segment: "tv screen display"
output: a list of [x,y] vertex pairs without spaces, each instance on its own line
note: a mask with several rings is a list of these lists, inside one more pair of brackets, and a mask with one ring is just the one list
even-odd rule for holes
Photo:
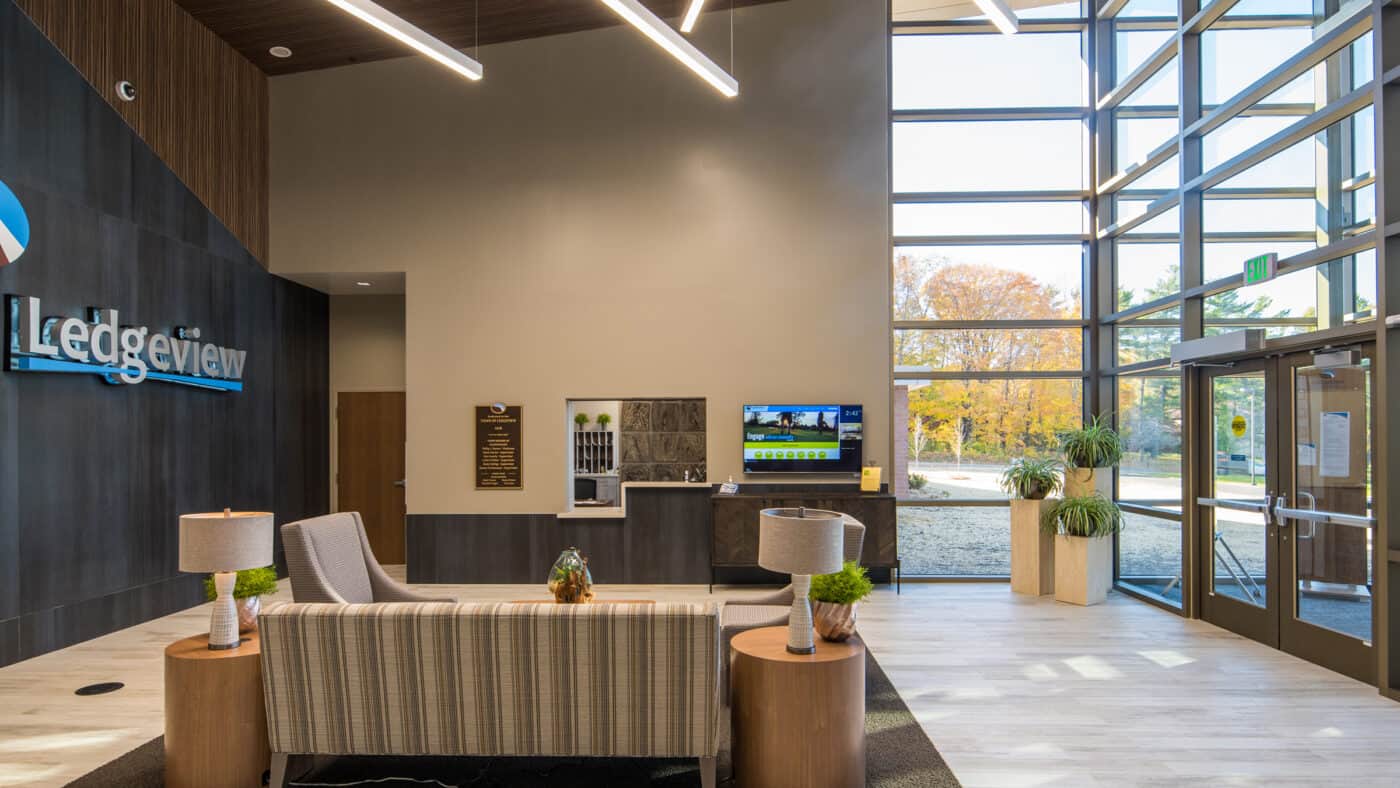
[[743,415],[744,473],[828,473],[859,474],[863,459],[863,410],[861,405],[745,405]]

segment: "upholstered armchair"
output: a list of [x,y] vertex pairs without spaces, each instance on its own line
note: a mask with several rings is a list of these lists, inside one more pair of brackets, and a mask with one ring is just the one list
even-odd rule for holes
[[452,602],[456,599],[421,594],[390,578],[374,557],[359,512],[342,512],[286,524],[281,529],[294,602],[347,603],[396,602]]
[[[781,590],[768,595],[740,599],[726,600],[721,619],[723,654],[728,655],[730,641],[739,634],[747,630],[772,626],[787,626],[794,593],[791,584]],[[843,514],[844,528],[843,560],[859,562],[862,551],[866,527],[850,515]]]

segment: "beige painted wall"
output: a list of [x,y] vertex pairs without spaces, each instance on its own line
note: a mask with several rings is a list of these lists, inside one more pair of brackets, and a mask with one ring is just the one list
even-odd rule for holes
[[331,296],[329,321],[331,410],[333,417],[330,452],[331,462],[331,506],[334,511],[338,497],[337,473],[338,469],[338,420],[336,416],[336,400],[340,392],[406,391],[405,299],[402,295],[382,296]]
[[[885,0],[796,0],[738,11],[735,26],[738,99],[724,99],[631,28],[616,28],[487,47],[480,52],[488,78],[473,85],[415,57],[272,79],[272,268],[278,272],[407,270],[408,510],[413,513],[553,512],[564,509],[568,428],[565,401],[571,397],[707,397],[709,412],[708,456],[711,481],[741,474],[741,405],[746,402],[856,402],[866,405],[866,456],[888,466],[890,450],[887,45]],[[495,401],[524,405],[525,491],[474,491],[472,406]],[[723,12],[704,19],[698,45],[728,63],[728,24]]]

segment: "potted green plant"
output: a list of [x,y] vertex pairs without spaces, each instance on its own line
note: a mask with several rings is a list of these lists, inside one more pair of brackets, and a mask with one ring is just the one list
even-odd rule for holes
[[809,597],[813,604],[813,624],[818,634],[825,640],[833,642],[844,642],[855,632],[856,605],[873,591],[873,583],[869,580],[866,570],[854,561],[846,561],[840,571],[830,574],[812,576]]
[[[236,573],[236,579],[233,595],[238,616],[240,633],[247,633],[257,630],[257,618],[260,611],[261,596],[275,592],[277,588],[277,575],[274,567],[269,567],[241,570]],[[204,579],[204,588],[207,602],[215,600],[217,596],[212,575]]]
[[1014,461],[1002,475],[1001,486],[1013,498],[1010,503],[1011,547],[1011,590],[1016,593],[1038,596],[1052,593],[1054,589],[1055,546],[1053,536],[1042,532],[1041,524],[1046,512],[1054,503],[1045,499],[1061,488],[1060,463],[1055,459],[1025,459]]
[[588,414],[580,412],[574,416],[574,423],[576,424],[577,430],[582,431],[590,421]]
[[1030,500],[1041,500],[1059,490],[1061,483],[1059,474],[1060,464],[1056,459],[1034,459],[1024,458],[1013,461],[1001,477],[1001,485],[1004,491],[1015,498]]
[[1104,417],[1094,416],[1081,428],[1065,434],[1062,439],[1062,449],[1065,466],[1064,489],[1067,498],[1088,496],[1096,491],[1106,497],[1112,497],[1112,473],[1100,473],[1120,463],[1123,453],[1122,439]]
[[611,416],[605,412],[597,416],[596,422],[601,431],[607,431],[609,425],[611,421]]
[[1112,536],[1122,529],[1124,519],[1118,506],[1102,495],[1095,493],[1086,496],[1068,497],[1054,503],[1047,512],[1042,524],[1043,530],[1055,538],[1055,600],[1082,605],[1092,605],[1104,602],[1112,583]]

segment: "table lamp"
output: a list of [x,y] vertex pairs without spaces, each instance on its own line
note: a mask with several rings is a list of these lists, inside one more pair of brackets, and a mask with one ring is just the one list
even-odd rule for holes
[[760,514],[760,536],[758,564],[765,569],[792,575],[793,600],[789,620],[787,651],[794,654],[811,654],[816,651],[809,595],[811,575],[837,572],[842,568],[844,533],[843,516],[839,513],[824,510],[800,508],[763,509]]
[[180,516],[179,547],[179,569],[184,572],[213,574],[216,597],[211,617],[208,648],[212,650],[232,649],[239,645],[239,629],[233,594],[238,570],[265,567],[273,562],[273,514],[261,512],[233,512],[226,509],[220,513],[189,514]]

